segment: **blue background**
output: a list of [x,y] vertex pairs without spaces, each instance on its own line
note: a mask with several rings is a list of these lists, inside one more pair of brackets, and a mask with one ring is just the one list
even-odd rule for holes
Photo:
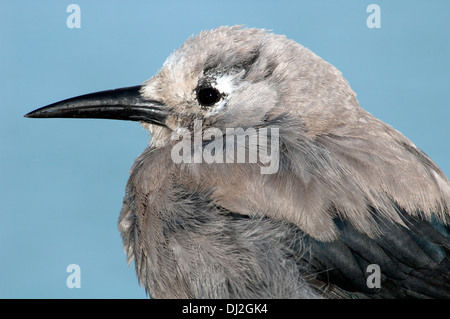
[[[450,172],[450,104],[447,99],[450,89],[450,1],[261,1],[99,1],[0,1],[0,298],[146,298],[145,292],[137,283],[133,264],[128,268],[117,228],[117,222],[129,170],[135,158],[146,148],[149,135],[138,123],[101,120],[80,120],[60,119],[42,120],[26,119],[22,116],[31,110],[65,98],[101,90],[139,84],[156,73],[168,55],[180,46],[188,36],[217,26],[238,24],[269,29],[294,39],[340,69],[357,94],[359,102],[365,109],[402,132],[433,159],[448,176]],[[366,24],[368,5],[374,2],[381,6],[381,29],[369,29]],[[66,8],[72,2],[81,7],[81,29],[68,29]],[[81,267],[81,288],[68,289],[66,267],[73,262]]]

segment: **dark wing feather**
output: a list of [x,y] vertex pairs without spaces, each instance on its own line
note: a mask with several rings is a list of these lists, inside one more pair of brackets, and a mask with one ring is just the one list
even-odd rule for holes
[[[356,297],[391,298],[423,297],[440,298],[450,298],[450,228],[434,219],[430,221],[419,218],[415,218],[405,212],[400,210],[403,219],[408,228],[384,219],[373,209],[373,214],[378,222],[382,233],[376,238],[372,238],[356,230],[349,222],[339,219],[333,220],[340,231],[339,239],[331,242],[322,242],[309,238],[310,247],[309,262],[317,272],[319,280],[337,287]],[[371,264],[376,264],[380,267],[381,275],[381,289],[367,288],[366,279],[369,274],[366,267]]]

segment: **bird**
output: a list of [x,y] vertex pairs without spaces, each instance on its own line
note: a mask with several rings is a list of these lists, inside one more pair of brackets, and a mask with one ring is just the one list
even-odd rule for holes
[[[29,118],[93,118],[138,121],[150,132],[150,143],[131,168],[118,223],[128,263],[134,262],[138,280],[150,298],[301,298],[310,299],[349,298],[450,298],[450,183],[440,168],[405,136],[361,107],[354,92],[339,70],[296,41],[268,30],[239,26],[221,26],[189,37],[184,44],[170,55],[156,74],[139,85],[87,94],[47,105],[25,115]],[[274,166],[269,170],[263,155],[269,154]],[[247,151],[243,160],[236,160],[241,150]]]

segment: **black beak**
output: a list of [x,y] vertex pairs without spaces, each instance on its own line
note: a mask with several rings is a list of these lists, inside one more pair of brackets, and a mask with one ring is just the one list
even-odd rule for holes
[[98,92],[79,96],[51,104],[33,111],[25,115],[25,117],[32,118],[90,118],[109,119],[139,121],[164,126],[166,118],[170,111],[168,107],[157,101],[143,99],[140,93],[141,86],[128,87]]

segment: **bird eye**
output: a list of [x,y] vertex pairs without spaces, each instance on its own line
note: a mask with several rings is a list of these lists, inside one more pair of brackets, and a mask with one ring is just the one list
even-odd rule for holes
[[221,93],[216,89],[210,86],[202,86],[204,87],[199,87],[197,90],[197,98],[199,102],[202,106],[209,106],[213,105],[218,102],[221,98]]

